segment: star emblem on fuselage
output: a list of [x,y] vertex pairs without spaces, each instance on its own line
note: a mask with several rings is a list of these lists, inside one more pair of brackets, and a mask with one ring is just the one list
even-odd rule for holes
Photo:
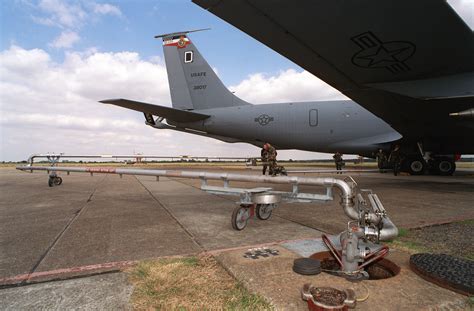
[[261,115],[254,119],[254,121],[259,123],[260,125],[264,126],[268,124],[272,121],[274,121],[274,118],[266,114],[261,114]]

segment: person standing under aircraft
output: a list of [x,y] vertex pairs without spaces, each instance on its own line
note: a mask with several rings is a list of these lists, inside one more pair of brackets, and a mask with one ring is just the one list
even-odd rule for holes
[[384,173],[386,171],[382,170],[386,167],[387,158],[385,154],[382,149],[379,149],[375,156],[376,156],[378,166],[380,173]]
[[[343,159],[342,158],[342,154],[338,152],[336,152],[333,156],[334,161],[336,166],[336,170],[340,171],[344,165]],[[338,172],[337,174],[342,174],[342,172]]]
[[261,159],[263,166],[262,175],[265,175],[268,165],[268,147],[266,143],[265,143],[262,148],[261,151]]
[[390,164],[392,164],[394,175],[395,176],[397,176],[401,168],[402,163],[403,159],[403,155],[402,155],[400,150],[400,146],[397,144],[392,151],[390,155],[388,160]]
[[275,169],[277,165],[276,156],[277,158],[277,152],[275,148],[269,143],[266,143],[267,156],[269,168],[269,173],[271,176],[275,176],[276,175],[276,171]]

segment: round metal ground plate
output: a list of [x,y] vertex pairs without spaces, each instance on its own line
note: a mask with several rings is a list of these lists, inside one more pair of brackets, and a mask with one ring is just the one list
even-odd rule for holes
[[443,254],[432,254],[422,253],[413,255],[410,258],[410,266],[413,271],[423,278],[438,285],[465,295],[474,295],[474,261],[466,260]]

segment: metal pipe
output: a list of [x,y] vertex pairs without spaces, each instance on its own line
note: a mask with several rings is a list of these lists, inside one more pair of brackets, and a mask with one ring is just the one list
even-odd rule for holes
[[397,237],[398,235],[398,229],[388,216],[385,216],[382,220],[383,227],[382,228],[379,232],[379,240],[384,241],[391,240]]
[[264,183],[281,184],[296,184],[301,185],[328,186],[334,186],[341,190],[341,206],[348,217],[355,220],[359,219],[359,214],[355,208],[353,191],[349,184],[342,180],[328,177],[322,178],[313,178],[290,176],[281,176],[275,177],[265,176],[234,174],[189,171],[169,170],[154,170],[132,169],[108,168],[64,167],[18,166],[17,170],[31,171],[35,170],[44,171],[59,171],[66,172],[93,173],[151,176],[176,177],[198,179],[221,180]]
[[161,156],[141,154],[127,155],[91,155],[87,154],[83,155],[78,155],[56,154],[33,154],[29,156],[27,162],[32,166],[35,158],[43,158],[54,157],[65,158],[104,159],[128,159],[139,158],[146,159],[144,158],[157,159],[200,159],[223,160],[245,160],[252,159],[252,157],[229,157],[207,156],[187,156],[183,155],[179,156]]

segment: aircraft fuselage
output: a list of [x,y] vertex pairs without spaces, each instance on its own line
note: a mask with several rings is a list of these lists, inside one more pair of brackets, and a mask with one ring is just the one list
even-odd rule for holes
[[295,149],[324,152],[337,152],[366,155],[370,155],[378,148],[388,147],[390,142],[400,139],[401,135],[382,120],[352,101],[342,100],[338,101],[286,103],[241,106],[200,110],[196,111],[212,116],[202,121],[187,123],[169,123],[180,129],[190,129],[202,131],[201,135],[212,137],[229,142],[247,142],[259,146],[266,142],[270,142],[280,149]]

